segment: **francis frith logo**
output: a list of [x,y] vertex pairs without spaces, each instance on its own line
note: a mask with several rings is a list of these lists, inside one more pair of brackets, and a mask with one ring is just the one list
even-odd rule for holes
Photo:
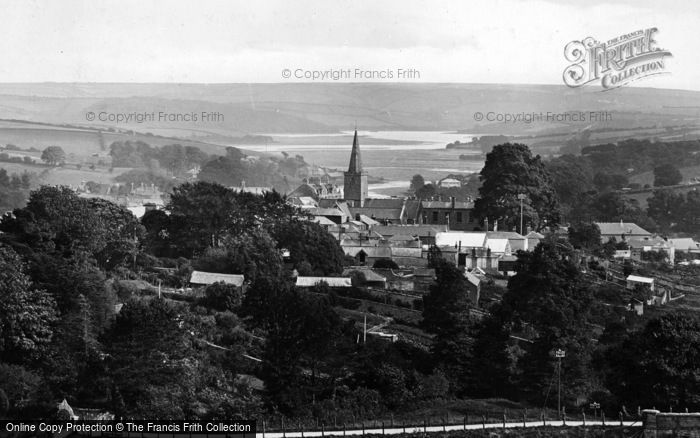
[[578,87],[589,84],[599,83],[606,90],[617,88],[646,77],[667,73],[664,58],[672,56],[671,52],[658,47],[655,38],[658,28],[649,28],[622,35],[604,42],[600,42],[591,37],[568,43],[565,48],[565,57],[571,64],[564,70],[563,77],[564,83],[570,87]]

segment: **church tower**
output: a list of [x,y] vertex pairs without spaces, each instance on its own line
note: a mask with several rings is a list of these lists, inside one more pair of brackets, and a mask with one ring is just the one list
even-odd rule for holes
[[360,149],[358,139],[357,130],[355,130],[352,149],[348,171],[344,175],[344,198],[351,206],[358,207],[362,207],[368,195],[368,190],[367,175],[363,170]]

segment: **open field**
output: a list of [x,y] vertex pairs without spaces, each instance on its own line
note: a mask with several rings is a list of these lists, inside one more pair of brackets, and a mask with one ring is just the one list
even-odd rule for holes
[[99,167],[94,170],[84,167],[79,170],[72,165],[68,165],[63,167],[50,167],[39,165],[31,165],[16,163],[10,163],[0,162],[0,168],[4,169],[10,174],[14,173],[19,174],[26,172],[35,174],[35,184],[40,185],[44,184],[49,185],[68,185],[77,186],[84,182],[91,181],[103,184],[113,183],[115,177],[132,169],[129,168],[116,168],[110,173],[107,168]]

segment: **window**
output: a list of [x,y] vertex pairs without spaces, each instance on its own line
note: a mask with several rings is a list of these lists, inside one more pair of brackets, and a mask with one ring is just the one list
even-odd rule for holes
[[434,223],[438,223],[438,213],[439,212],[435,211],[433,212],[432,213],[432,222]]
[[457,212],[456,215],[456,220],[459,224],[460,223],[463,221],[463,213],[461,212]]

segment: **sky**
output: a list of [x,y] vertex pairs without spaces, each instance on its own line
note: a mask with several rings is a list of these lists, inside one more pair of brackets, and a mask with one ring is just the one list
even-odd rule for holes
[[[313,82],[304,76],[331,70],[352,70],[346,81],[370,81],[363,72],[369,71],[375,81],[534,84],[562,84],[562,71],[570,64],[564,57],[565,44],[588,37],[603,41],[640,29],[657,27],[656,43],[674,55],[666,60],[667,74],[645,79],[636,84],[648,87],[699,90],[700,57],[696,53],[700,23],[700,4],[691,0],[650,0],[618,1],[584,0],[536,1],[504,0],[487,1],[359,0],[227,0],[223,1],[83,0],[0,0],[4,20],[0,32],[0,82],[167,82],[204,83]],[[399,70],[415,72],[398,78]]]

